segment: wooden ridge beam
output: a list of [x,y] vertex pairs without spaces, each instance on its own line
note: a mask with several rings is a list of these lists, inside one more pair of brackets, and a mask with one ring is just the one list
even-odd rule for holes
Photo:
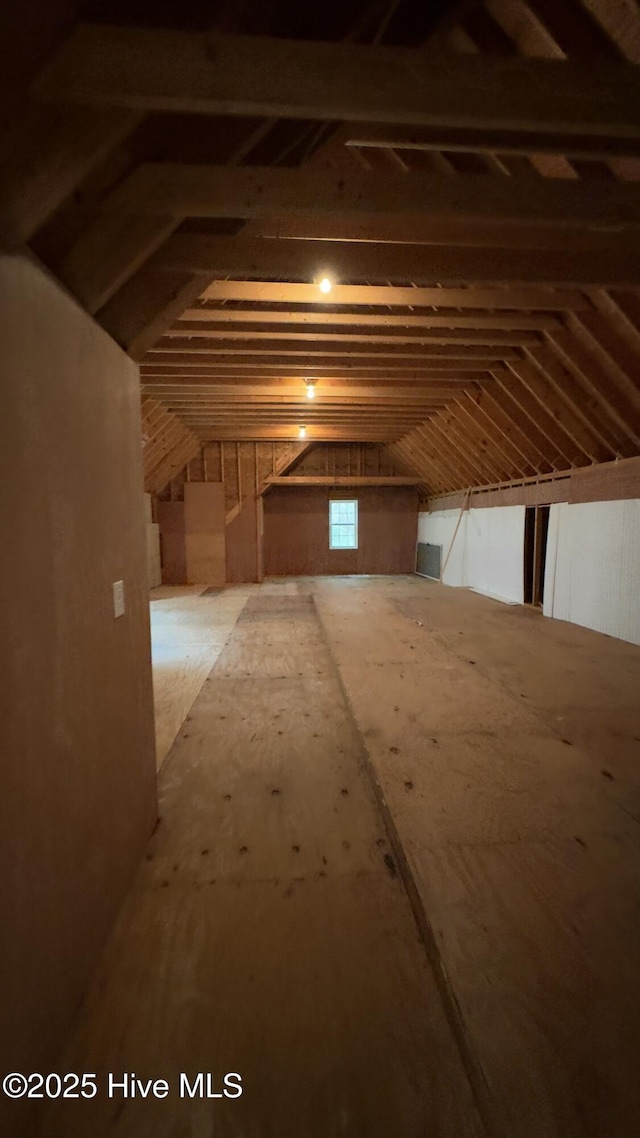
[[534,59],[423,51],[374,45],[312,42],[271,38],[80,24],[41,73],[34,87],[38,97],[54,101],[158,111],[316,120],[463,127],[473,136],[474,129],[503,129],[549,135],[571,133],[584,137],[640,138],[640,78],[636,69],[624,64],[580,64]]
[[[326,273],[339,281],[366,280],[374,285],[389,282],[401,287],[411,282],[415,285],[454,287],[461,284],[525,284],[616,287],[634,287],[640,283],[639,259],[633,248],[611,251],[481,248],[461,246],[431,246],[428,251],[420,245],[294,240],[280,241],[266,238],[220,237],[185,232],[172,235],[146,263],[150,270],[204,274],[210,277],[289,281],[313,281]],[[354,302],[355,296],[334,288],[330,295],[332,301]],[[304,301],[319,300],[320,290],[312,285],[315,295],[303,294]],[[276,299],[287,300],[287,293],[284,289]],[[409,304],[412,300],[403,298],[395,303]]]

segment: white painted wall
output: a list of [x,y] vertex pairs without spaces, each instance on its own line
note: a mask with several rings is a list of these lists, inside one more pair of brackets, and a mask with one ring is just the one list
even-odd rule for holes
[[500,600],[516,603],[524,603],[524,530],[525,506],[508,506],[499,508],[471,509],[467,516],[465,551],[465,572],[466,582],[471,588]]
[[[571,622],[640,645],[640,498],[615,501],[551,505],[550,513],[543,614]],[[443,584],[469,587],[500,600],[523,603],[524,506],[471,509],[463,515],[443,579]],[[444,562],[458,521],[459,509],[419,515],[418,540],[442,545]]]
[[[443,583],[452,586],[466,586],[504,601],[523,603],[523,587],[524,506],[476,509],[464,511],[443,577]],[[459,509],[430,513],[420,513],[417,540],[443,545],[443,564],[452,541],[460,513]]]
[[545,582],[544,614],[575,623],[636,644],[640,644],[640,498],[616,501],[570,504],[564,503],[551,506]]

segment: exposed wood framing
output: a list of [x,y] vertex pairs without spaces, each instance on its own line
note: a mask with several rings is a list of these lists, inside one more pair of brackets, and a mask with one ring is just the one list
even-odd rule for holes
[[[364,279],[374,282],[393,281],[398,285],[407,280],[425,286],[472,284],[478,281],[489,283],[584,285],[632,286],[640,284],[637,266],[638,258],[634,249],[602,250],[506,249],[494,247],[489,250],[464,246],[431,246],[427,255],[420,245],[381,245],[371,242],[333,242],[329,241],[252,239],[228,237],[204,237],[200,234],[182,233],[170,238],[150,260],[152,269],[203,274],[207,276],[287,280],[298,279],[314,280],[329,268],[340,282]],[[341,297],[345,302],[359,303],[343,291],[348,285],[336,290],[335,299]],[[307,292],[306,299],[311,302],[312,294]],[[397,299],[396,303],[411,303]]]
[[[8,174],[0,206],[1,236],[11,244],[24,240],[141,366],[147,484],[179,487],[180,478],[222,478],[229,489],[229,513],[280,475],[273,463],[297,449],[300,425],[312,443],[353,442],[343,477],[420,478],[421,492],[435,494],[623,462],[640,452],[640,20],[627,0],[465,0],[408,11],[410,5],[373,8],[362,1],[347,33],[327,9],[324,42],[310,20],[308,38],[264,38],[241,5],[234,19],[235,35],[193,31],[176,13],[175,28],[76,25],[66,43],[29,72],[35,77],[8,134]],[[368,441],[396,463],[396,470],[358,469],[357,451]],[[315,399],[308,400],[305,380],[315,381]],[[310,468],[291,477],[329,476]],[[326,274],[333,286],[324,294],[318,284]],[[298,36],[308,27],[301,9]]]
[[162,405],[154,400],[147,398],[142,403],[142,435],[145,491],[156,493],[164,488],[168,483],[201,449],[201,444],[192,431],[187,428],[177,415],[167,411]]
[[401,476],[342,476],[303,475],[299,476],[275,476],[268,479],[269,485],[312,486],[361,487],[372,486],[411,486],[419,484],[420,480],[418,476],[411,477]]
[[596,81],[593,67],[521,58],[487,58],[437,52],[417,70],[412,50],[393,48],[128,28],[84,25],[78,29],[42,73],[34,89],[40,97],[53,101],[174,112],[437,126],[443,123],[473,129],[501,128],[523,131],[631,138],[640,141],[640,77],[624,65],[598,65]]

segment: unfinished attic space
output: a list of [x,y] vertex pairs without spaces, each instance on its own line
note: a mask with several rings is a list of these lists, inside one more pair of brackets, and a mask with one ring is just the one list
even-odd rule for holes
[[639,1138],[640,1109],[640,7],[636,0],[106,0],[28,0],[2,8],[0,225],[0,451],[5,500],[1,516],[2,792],[0,796],[0,1134],[5,1138]]

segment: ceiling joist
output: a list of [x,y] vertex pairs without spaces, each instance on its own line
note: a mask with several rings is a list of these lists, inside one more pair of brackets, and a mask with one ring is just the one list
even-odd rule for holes
[[[295,440],[302,423],[312,441],[370,440],[390,445],[400,476],[414,476],[432,493],[556,472],[638,454],[640,442],[640,20],[627,0],[443,0],[434,5],[376,5],[356,0],[348,17],[329,6],[312,18],[300,5],[294,30],[284,0],[269,0],[269,18],[278,38],[263,37],[250,5],[233,5],[235,35],[195,31],[190,3],[174,13],[174,30],[151,26],[113,27],[110,0],[98,0],[95,26],[76,25],[62,47],[40,55],[14,105],[22,107],[7,135],[8,172],[0,201],[0,231],[10,244],[29,239],[33,251],[141,366],[146,484],[155,492],[191,461],[196,478],[202,442],[217,438],[241,445]],[[316,381],[311,401],[304,380]]]
[[576,64],[518,57],[491,58],[438,51],[421,53],[419,68],[415,50],[382,46],[333,43],[95,25],[81,25],[38,77],[34,90],[40,98],[56,102],[178,113],[435,126],[444,124],[469,130],[498,128],[555,135],[559,133],[640,140],[640,78],[634,68],[621,64]]

